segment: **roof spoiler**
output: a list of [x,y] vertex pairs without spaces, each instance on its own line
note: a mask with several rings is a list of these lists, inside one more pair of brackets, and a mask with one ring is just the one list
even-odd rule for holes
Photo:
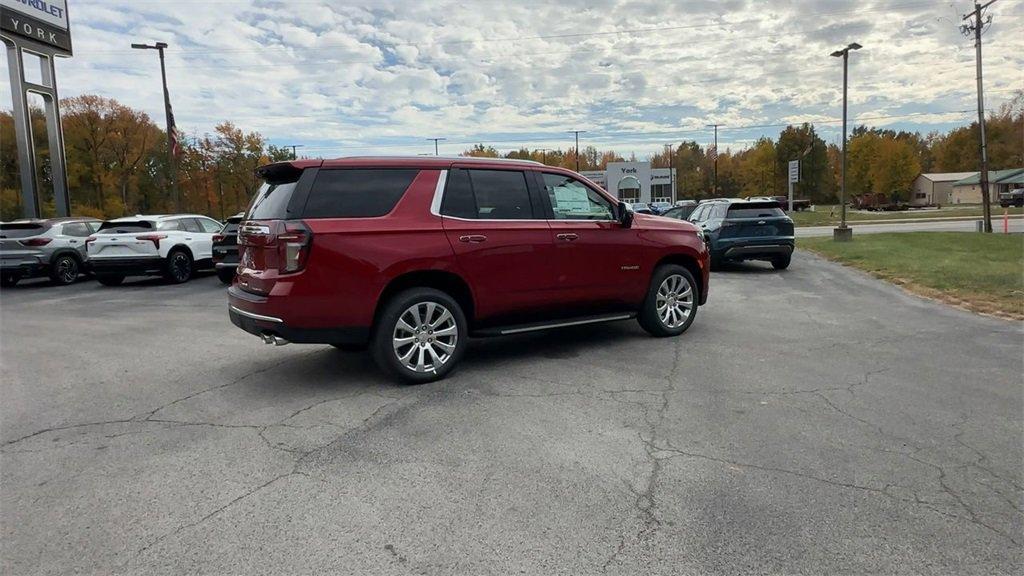
[[274,163],[262,166],[256,169],[256,174],[270,184],[278,184],[297,181],[304,169],[319,166],[321,162],[300,161],[302,162],[282,162]]

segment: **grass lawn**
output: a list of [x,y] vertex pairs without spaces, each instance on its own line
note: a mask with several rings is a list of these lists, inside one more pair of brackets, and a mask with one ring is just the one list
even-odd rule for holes
[[825,257],[866,271],[878,277],[895,283],[915,293],[934,298],[978,312],[1024,320],[1024,235],[987,234],[960,232],[910,232],[859,235],[850,243],[836,243],[830,238],[800,238],[797,247],[812,251]]
[[[890,212],[873,212],[853,210],[848,207],[847,214],[847,220],[851,222],[873,220],[966,217],[981,217],[983,208],[979,205],[958,205],[944,207],[940,209],[924,209]],[[807,211],[790,213],[796,226],[812,226],[835,225],[840,222],[839,206],[817,205],[814,212]],[[1002,217],[1004,209],[995,204],[992,208],[994,222]],[[1017,207],[1012,207],[1008,209],[1011,215],[1024,213],[1024,209]]]

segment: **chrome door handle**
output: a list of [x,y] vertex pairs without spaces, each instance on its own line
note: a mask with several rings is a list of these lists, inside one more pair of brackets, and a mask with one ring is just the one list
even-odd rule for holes
[[481,243],[487,240],[487,237],[483,235],[463,235],[465,236],[460,236],[459,240],[462,242],[471,243]]
[[573,241],[578,239],[580,237],[574,233],[561,233],[556,235],[556,239],[567,241]]

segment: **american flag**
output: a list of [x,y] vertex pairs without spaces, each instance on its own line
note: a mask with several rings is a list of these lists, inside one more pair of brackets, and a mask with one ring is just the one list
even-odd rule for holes
[[173,111],[168,103],[168,128],[171,139],[171,148],[172,154],[176,157],[181,155],[182,149],[181,143],[183,136],[176,126]]
[[707,154],[708,159],[713,160],[711,161],[717,160],[717,150],[716,145],[711,145],[709,146]]

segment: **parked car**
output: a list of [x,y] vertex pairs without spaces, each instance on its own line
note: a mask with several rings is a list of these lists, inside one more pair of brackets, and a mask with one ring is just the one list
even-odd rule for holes
[[649,204],[649,205],[655,214],[662,214],[673,206],[670,202],[653,202]]
[[651,215],[656,213],[649,204],[641,202],[637,202],[629,204],[628,208],[635,213],[646,214]]
[[[783,211],[788,211],[789,207],[789,200],[787,195],[780,195],[778,196],[769,196],[749,197],[748,200],[757,201],[773,201],[778,202]],[[793,203],[793,211],[802,211],[810,209],[811,205],[811,201],[809,199],[801,198],[794,198]]]
[[999,193],[999,202],[1000,206],[1005,208],[1013,206],[1019,207],[1024,206],[1024,188],[1018,188]]
[[272,164],[258,169],[264,181],[239,228],[240,263],[235,283],[227,289],[232,323],[269,343],[324,343],[347,349],[369,346],[378,365],[389,374],[416,384],[442,378],[456,366],[466,350],[467,337],[507,335],[561,327],[635,318],[654,336],[678,336],[690,326],[708,294],[708,255],[696,225],[636,213],[572,171],[527,161],[474,158],[400,157],[294,161]]
[[167,280],[176,283],[187,282],[198,268],[212,268],[212,238],[222,227],[221,223],[207,216],[188,214],[125,217],[103,222],[98,231],[86,240],[90,264],[99,283],[110,286],[121,284],[126,276],[138,276],[162,274]]
[[664,217],[674,218],[680,220],[688,220],[691,213],[696,209],[697,205],[696,201],[681,201],[689,203],[685,204],[676,203],[678,204],[674,207],[670,208],[660,215]]
[[72,218],[28,219],[0,223],[0,282],[4,286],[14,286],[20,279],[47,276],[53,283],[64,285],[73,283],[80,275],[88,271],[85,239],[99,228],[100,222],[97,218]]
[[237,235],[239,225],[244,217],[244,213],[239,213],[227,219],[223,227],[212,239],[212,261],[218,277],[222,283],[229,284],[233,281],[239,260],[238,255]]
[[793,221],[785,214],[776,201],[723,200],[699,204],[689,219],[701,227],[710,252],[712,267],[727,261],[766,260],[779,270],[788,268],[795,245]]

